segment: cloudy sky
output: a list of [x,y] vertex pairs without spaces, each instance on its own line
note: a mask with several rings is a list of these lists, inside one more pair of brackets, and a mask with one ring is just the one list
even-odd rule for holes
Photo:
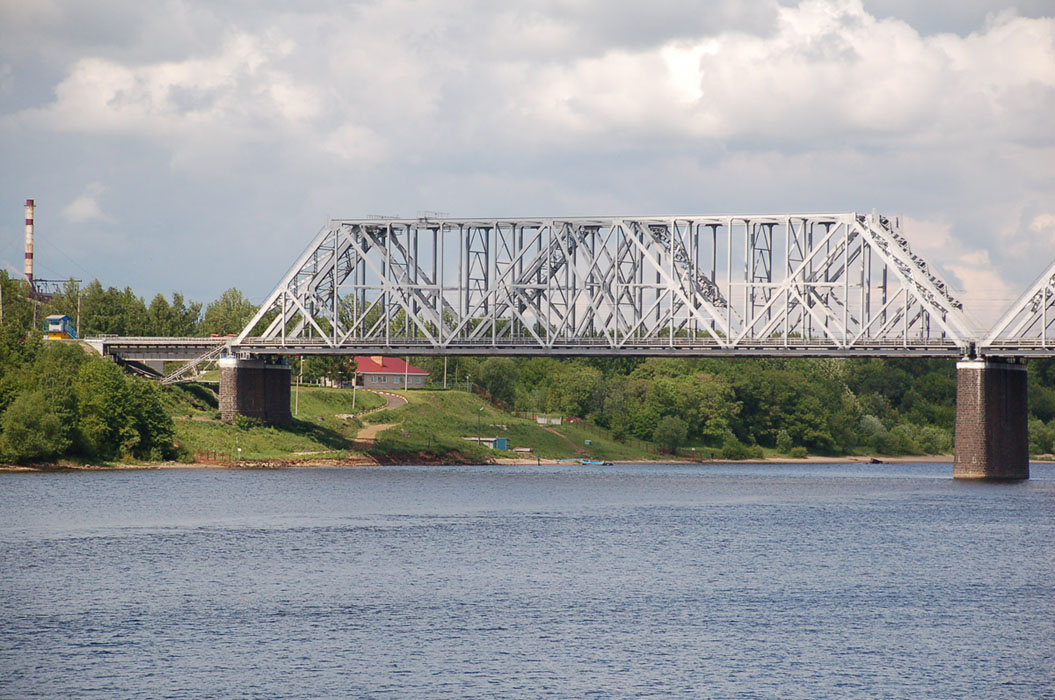
[[176,291],[206,302],[235,285],[260,302],[327,218],[443,211],[456,216],[658,214],[875,210],[907,217],[909,239],[942,269],[977,317],[991,318],[1055,259],[1055,4],[1050,0],[651,0],[645,3],[615,0],[302,0],[158,0],[0,0],[0,266],[21,274],[24,199],[37,200],[38,277],[97,279],[147,296]]

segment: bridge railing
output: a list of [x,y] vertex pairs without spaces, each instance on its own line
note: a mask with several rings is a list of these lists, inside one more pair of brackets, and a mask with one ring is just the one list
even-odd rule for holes
[[671,352],[682,354],[721,355],[745,355],[814,354],[855,356],[860,355],[926,355],[956,357],[963,354],[961,345],[953,340],[929,338],[889,339],[870,342],[868,347],[842,347],[832,342],[824,343],[814,339],[788,338],[754,339],[731,348],[711,338],[630,338],[616,341],[606,338],[555,339],[542,343],[530,336],[509,336],[498,339],[455,339],[442,343],[414,337],[392,338],[387,342],[369,342],[336,349],[325,339],[313,338],[281,339],[250,337],[232,347],[232,351],[259,354],[364,354],[375,353],[428,355],[498,353],[523,354],[643,354]]

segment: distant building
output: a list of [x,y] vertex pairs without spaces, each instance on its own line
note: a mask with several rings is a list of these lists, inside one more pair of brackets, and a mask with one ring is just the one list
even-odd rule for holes
[[48,339],[75,339],[77,336],[75,325],[72,319],[67,315],[51,315],[46,317],[44,324],[44,330]]
[[378,356],[355,356],[358,385],[370,389],[403,389],[406,380],[406,388],[424,388],[429,372],[409,364],[402,359]]

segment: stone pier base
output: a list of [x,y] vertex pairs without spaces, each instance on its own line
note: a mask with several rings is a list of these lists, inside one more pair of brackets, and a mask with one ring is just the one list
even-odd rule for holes
[[1004,360],[965,360],[957,363],[957,407],[955,441],[954,478],[961,479],[1003,480],[1021,480],[1029,478],[1027,383],[1026,365],[1022,362],[1011,362]]
[[290,408],[291,371],[288,365],[267,363],[263,360],[250,359],[224,358],[220,360],[220,389],[219,398],[221,418],[224,422],[233,422],[237,414],[261,420],[271,425],[288,426],[292,423]]

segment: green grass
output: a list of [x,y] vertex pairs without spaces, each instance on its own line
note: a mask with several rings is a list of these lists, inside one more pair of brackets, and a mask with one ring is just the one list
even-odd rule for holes
[[[353,439],[363,424],[356,418],[342,419],[335,416],[376,408],[385,404],[385,398],[369,392],[357,391],[354,410],[351,390],[301,386],[299,394],[299,409],[291,427],[254,426],[244,429],[219,422],[218,404],[215,393],[206,386],[190,383],[172,386],[167,393],[168,406],[175,423],[176,441],[188,456],[206,452],[216,452],[248,460],[288,458],[307,456],[339,456],[354,450]],[[291,411],[298,401],[295,392],[291,399]]]
[[368,451],[383,460],[403,460],[431,454],[439,459],[448,454],[457,460],[484,462],[495,457],[511,457],[514,452],[491,450],[463,438],[467,436],[506,437],[511,447],[531,447],[536,455],[547,459],[580,458],[615,461],[655,457],[649,451],[614,441],[602,431],[581,422],[543,428],[529,418],[520,418],[499,410],[477,396],[460,391],[423,391],[397,392],[409,399],[407,404],[392,410],[379,410],[356,419],[336,417],[384,406],[385,398],[371,392],[357,390],[354,410],[351,390],[301,386],[298,400],[295,386],[290,399],[295,421],[289,429],[258,425],[240,428],[220,422],[215,386],[187,383],[168,388],[165,398],[175,423],[176,440],[187,455],[213,451],[226,456],[249,460],[341,456],[357,450],[353,440],[364,423],[395,424],[380,434]]
[[377,450],[401,453],[431,452],[440,453],[456,450],[467,457],[477,459],[514,455],[511,451],[490,450],[465,440],[463,436],[504,437],[508,439],[510,447],[531,447],[539,457],[555,459],[580,457],[605,460],[649,458],[648,453],[614,441],[600,432],[579,424],[567,424],[548,430],[536,424],[533,419],[517,417],[499,410],[477,396],[458,391],[434,391],[420,390],[406,393],[409,403],[397,409],[381,411],[367,416],[365,420],[376,423],[397,423],[394,427],[380,434],[377,443]]

